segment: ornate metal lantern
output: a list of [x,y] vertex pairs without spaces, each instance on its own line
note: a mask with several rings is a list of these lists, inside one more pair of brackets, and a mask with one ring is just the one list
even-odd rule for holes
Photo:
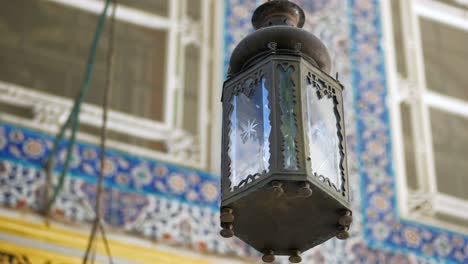
[[352,219],[349,198],[342,91],[343,87],[338,81],[329,75],[331,65],[329,53],[323,43],[313,35],[301,29],[305,21],[304,11],[293,2],[277,0],[262,4],[254,13],[252,20],[255,31],[240,42],[232,54],[228,78],[224,83],[222,103],[223,109],[222,170],[221,234],[224,237],[236,236],[264,254],[263,259],[266,263],[274,261],[274,255],[288,255],[293,263],[301,262],[301,253],[335,236],[340,239],[346,239]]

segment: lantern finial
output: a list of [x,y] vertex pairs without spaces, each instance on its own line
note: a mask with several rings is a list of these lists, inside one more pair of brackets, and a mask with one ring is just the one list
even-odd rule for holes
[[260,29],[260,28],[278,25],[285,25],[295,27],[302,28],[305,22],[305,15],[303,10],[297,5],[287,0],[270,0],[257,8],[254,13],[252,19],[252,23],[255,29]]
[[256,61],[266,56],[272,52],[285,54],[291,52],[295,54],[300,53],[302,57],[323,71],[329,74],[331,67],[331,59],[327,49],[320,39],[316,37],[302,28],[305,22],[305,14],[301,7],[294,3],[287,0],[273,0],[264,3],[255,10],[252,19],[253,26],[256,30],[243,39],[234,50],[230,59],[228,76],[233,77],[244,69],[248,68]]

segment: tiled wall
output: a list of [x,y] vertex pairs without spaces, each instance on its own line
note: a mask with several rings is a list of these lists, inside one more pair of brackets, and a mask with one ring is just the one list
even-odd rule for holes
[[[311,31],[325,42],[333,58],[334,70],[340,73],[340,79],[346,87],[345,100],[346,120],[352,197],[355,220],[351,229],[352,237],[346,241],[332,240],[307,252],[304,263],[423,263],[440,261],[458,263],[468,263],[468,244],[467,237],[401,220],[396,207],[395,177],[392,168],[388,113],[385,102],[387,96],[381,45],[381,28],[378,2],[371,0],[296,0],[307,12],[306,29]],[[218,233],[219,177],[158,162],[109,151],[105,181],[106,187],[104,209],[106,223],[111,227],[147,238],[185,246],[204,251],[245,256],[254,256],[255,252],[237,239],[221,239]],[[41,167],[51,145],[51,137],[24,129],[0,124],[0,202],[4,207],[39,210],[40,192],[45,180]],[[55,218],[82,223],[91,221],[93,214],[92,209],[98,162],[98,147],[78,143],[64,192],[60,196],[54,207],[53,213]],[[233,47],[251,30],[250,19],[258,0],[226,0],[225,19],[225,63]]]

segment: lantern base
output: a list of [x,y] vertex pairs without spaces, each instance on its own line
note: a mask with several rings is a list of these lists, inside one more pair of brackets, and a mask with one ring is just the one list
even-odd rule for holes
[[[264,254],[272,252],[276,255],[298,256],[298,252],[303,252],[336,236],[350,225],[342,227],[343,217],[352,215],[348,206],[340,202],[321,186],[316,185],[313,181],[294,181],[272,179],[254,190],[250,189],[247,194],[222,202],[222,208],[231,208],[235,219],[232,224],[234,235]],[[311,195],[304,195],[304,186],[308,187]],[[282,192],[278,192],[278,188],[282,188]]]

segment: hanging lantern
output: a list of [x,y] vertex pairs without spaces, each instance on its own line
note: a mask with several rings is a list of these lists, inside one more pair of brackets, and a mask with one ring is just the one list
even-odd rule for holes
[[232,53],[228,78],[224,83],[222,103],[223,107],[221,234],[224,238],[236,236],[262,253],[264,262],[273,262],[276,255],[287,255],[292,263],[301,262],[301,253],[334,237],[345,239],[349,237],[348,229],[352,221],[352,213],[350,209],[342,92],[344,87],[328,73],[331,67],[330,56],[325,46],[317,37],[301,29],[305,21],[304,11],[297,5],[288,1],[275,0],[267,2],[256,9],[252,19],[255,31],[240,42]]

